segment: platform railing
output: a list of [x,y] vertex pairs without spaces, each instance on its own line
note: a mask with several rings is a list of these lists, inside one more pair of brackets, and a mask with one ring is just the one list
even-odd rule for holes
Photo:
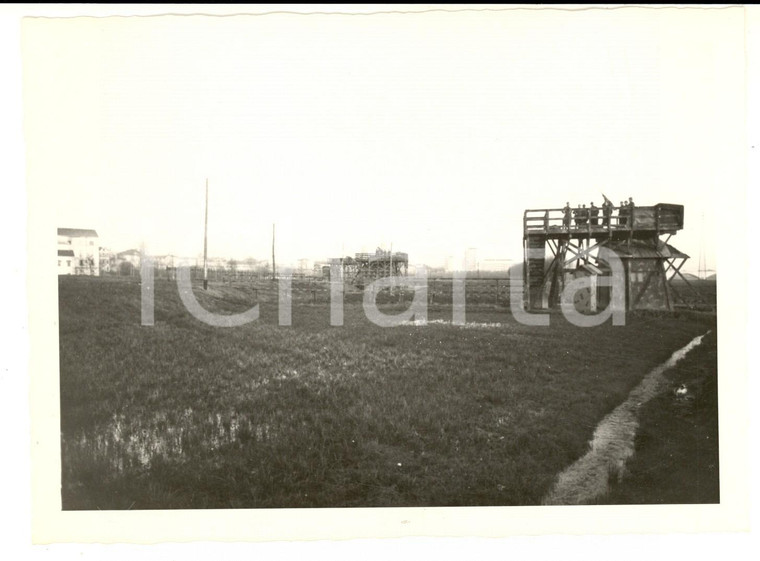
[[670,212],[665,212],[658,206],[651,207],[612,207],[606,215],[603,207],[596,207],[597,214],[592,216],[590,208],[571,208],[569,218],[564,208],[542,209],[529,209],[524,212],[524,235],[537,235],[577,234],[598,235],[606,233],[643,231],[671,232],[681,228],[682,219]]

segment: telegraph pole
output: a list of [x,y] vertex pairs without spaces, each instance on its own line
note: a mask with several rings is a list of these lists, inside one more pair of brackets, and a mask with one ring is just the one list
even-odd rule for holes
[[207,238],[208,216],[208,180],[206,177],[205,207],[204,232],[204,263],[203,268],[203,289],[206,290],[208,289],[208,277],[207,254]]
[[390,257],[389,264],[389,276],[393,278],[393,244],[391,241],[390,248],[390,252],[389,259]]
[[273,222],[272,235],[272,280],[275,281],[276,279],[276,272],[275,249],[275,225]]

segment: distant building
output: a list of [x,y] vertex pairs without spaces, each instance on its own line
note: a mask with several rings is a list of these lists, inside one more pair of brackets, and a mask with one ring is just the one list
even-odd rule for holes
[[76,257],[73,250],[69,249],[61,249],[59,248],[57,253],[58,255],[58,275],[70,275],[75,274],[75,265]]
[[95,230],[88,229],[58,228],[57,232],[58,242],[58,275],[92,275],[97,277],[100,273],[99,236]]
[[[448,271],[443,267],[429,267],[425,266],[425,270],[428,276],[436,277],[444,275]],[[417,268],[415,268],[415,273],[416,275]]]
[[312,272],[314,276],[321,277],[329,278],[330,270],[330,261],[315,261],[313,264]]
[[479,271],[478,252],[478,248],[468,248],[465,253],[465,270],[469,272]]
[[255,262],[245,261],[247,260],[240,260],[242,261],[237,261],[235,266],[235,270],[239,272],[251,272],[255,270],[256,266]]
[[141,261],[141,255],[139,250],[135,249],[129,249],[116,254],[116,270],[121,274],[126,275],[130,275],[134,273],[135,269],[139,269]]
[[101,247],[99,250],[99,267],[101,273],[108,273],[112,272],[116,270],[116,255],[109,248]]
[[166,254],[168,255],[154,256],[153,259],[153,263],[155,267],[162,269],[172,269],[175,267],[175,263],[176,257],[172,254]]
[[514,263],[513,259],[484,259],[479,262],[479,268],[485,271],[492,272],[507,272]]
[[309,260],[305,258],[302,258],[298,260],[298,266],[297,271],[299,275],[306,275],[309,271]]
[[[207,261],[207,265],[209,269],[224,271],[225,270],[229,270],[230,260],[229,258],[219,257],[208,257]],[[200,265],[202,268],[203,264],[202,258],[200,261]]]
[[140,265],[140,259],[141,255],[139,250],[135,249],[129,249],[116,254],[117,261],[118,263],[125,262],[129,262],[136,267]]
[[251,257],[247,257],[242,260],[237,262],[237,271],[242,272],[262,272],[267,270],[269,263],[267,260],[258,260]]

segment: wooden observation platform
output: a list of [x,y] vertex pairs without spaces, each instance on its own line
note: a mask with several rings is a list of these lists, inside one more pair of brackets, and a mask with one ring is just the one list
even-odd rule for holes
[[621,260],[625,274],[625,295],[626,309],[674,309],[674,300],[680,297],[671,282],[677,276],[688,282],[679,271],[689,256],[668,244],[671,237],[684,227],[684,205],[658,204],[653,206],[631,206],[587,209],[529,209],[524,212],[524,279],[526,309],[537,310],[559,307],[563,289],[567,283],[581,276],[590,277],[588,290],[577,292],[574,301],[576,308],[582,311],[595,312],[606,307],[610,299],[610,287],[597,287],[597,278],[611,275],[610,251]]

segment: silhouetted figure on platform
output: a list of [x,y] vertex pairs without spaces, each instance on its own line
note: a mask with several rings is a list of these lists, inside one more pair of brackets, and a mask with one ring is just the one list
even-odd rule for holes
[[621,201],[620,206],[618,212],[618,222],[619,226],[624,227],[627,225],[627,211],[626,202]]
[[589,204],[591,205],[589,211],[590,218],[590,222],[591,226],[597,226],[598,222],[599,208],[595,206],[596,205],[592,202]]
[[614,206],[612,202],[605,196],[603,194],[604,200],[604,204],[603,202],[602,209],[603,217],[602,226],[609,227]]
[[573,211],[575,223],[578,228],[586,224],[588,216],[587,211],[585,204],[578,207]]
[[563,209],[563,227],[569,230],[571,223],[572,211],[568,201]]

